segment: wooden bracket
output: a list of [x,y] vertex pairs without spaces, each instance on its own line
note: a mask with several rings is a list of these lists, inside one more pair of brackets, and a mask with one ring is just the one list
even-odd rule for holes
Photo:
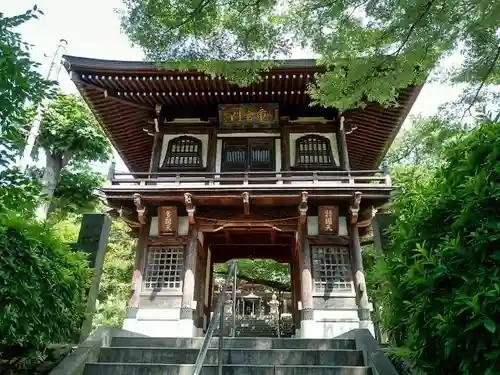
[[160,132],[159,131],[161,116],[162,105],[160,104],[156,104],[155,108],[156,116],[154,120],[155,130],[156,133]]
[[139,223],[143,225],[147,223],[147,210],[144,204],[144,200],[141,194],[136,193],[134,194],[133,195],[133,200],[135,207],[136,205],[136,210]]
[[250,196],[248,192],[244,192],[241,196],[243,201],[244,210],[244,214],[245,216],[249,216],[250,214],[250,209],[249,202]]
[[121,206],[117,211],[118,212],[118,216],[132,228],[136,228],[140,227],[141,224],[131,218],[133,215],[133,211],[125,207]]
[[376,211],[373,206],[371,206],[364,208],[359,211],[358,218],[356,225],[359,228],[365,228],[371,225],[372,220],[375,215]]
[[304,224],[306,222],[307,216],[308,204],[307,206],[308,196],[308,192],[305,192],[305,191],[301,193],[301,201],[298,208],[300,215],[299,222],[300,224]]
[[357,223],[360,207],[362,195],[362,193],[358,191],[354,193],[354,195],[351,204],[349,208],[349,211],[351,215],[351,224],[353,224]]
[[196,207],[193,205],[192,200],[192,195],[189,193],[185,193],[184,196],[186,210],[188,214],[188,219],[190,224],[194,224],[195,223],[195,219],[194,214]]

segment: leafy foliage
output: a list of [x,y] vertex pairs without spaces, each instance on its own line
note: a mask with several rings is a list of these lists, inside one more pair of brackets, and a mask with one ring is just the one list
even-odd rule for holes
[[66,168],[62,170],[59,182],[56,189],[53,202],[56,212],[63,217],[71,213],[76,214],[83,214],[89,212],[94,211],[100,202],[96,195],[94,194],[94,190],[102,186],[104,182],[104,176],[100,173],[91,170],[80,168]]
[[[43,194],[46,199],[38,208],[37,216],[44,219],[48,212],[52,212],[56,205],[52,200],[54,195],[57,191],[61,177],[65,177],[66,186],[62,186],[59,192],[59,199],[64,193],[81,191],[88,198],[91,193],[89,190],[84,191],[79,188],[92,186],[97,189],[96,183],[99,177],[91,172],[84,172],[89,162],[100,161],[107,161],[111,154],[111,149],[108,141],[104,133],[83,100],[74,95],[65,95],[60,92],[44,111],[40,129],[39,144],[45,149],[46,163],[42,179],[43,189]],[[85,209],[83,201],[77,201],[76,207]],[[73,168],[65,172],[66,176],[61,176],[63,169],[68,166]],[[78,177],[77,181],[70,177]],[[77,171],[78,175],[73,174]]]
[[131,280],[135,255],[135,246],[136,242],[129,234],[129,229],[125,223],[121,221],[113,221],[112,223],[108,246],[102,273],[97,305],[96,312],[93,323],[95,327],[101,325],[106,325],[122,327],[125,316],[126,306],[130,294]]
[[36,8],[12,17],[6,17],[0,12],[0,166],[5,166],[11,159],[12,155],[9,151],[13,145],[18,146],[23,143],[23,135],[18,125],[24,123],[28,114],[26,106],[27,102],[39,103],[45,96],[50,85],[48,81],[44,80],[36,70],[39,64],[31,60],[28,44],[22,41],[20,34],[13,30],[42,13]]
[[2,358],[7,359],[26,356],[45,349],[49,343],[71,342],[72,335],[80,329],[85,310],[86,294],[90,279],[90,273],[85,256],[81,253],[74,252],[62,244],[50,228],[36,223],[28,222],[25,218],[7,213],[0,213],[0,303],[2,310],[0,317],[0,354]]
[[430,167],[439,163],[443,148],[455,138],[460,135],[465,134],[468,130],[462,123],[455,121],[448,121],[439,117],[436,116],[428,118],[418,117],[413,118],[410,126],[399,133],[387,156],[388,162],[392,165],[423,165]]
[[500,124],[486,121],[466,135],[460,137],[445,149],[443,164],[433,173],[424,174],[417,168],[399,177],[403,187],[397,196],[393,206],[398,222],[392,231],[393,246],[390,253],[376,262],[374,273],[378,282],[375,297],[383,307],[382,324],[399,348],[399,354],[409,357],[416,365],[429,374],[496,374],[500,365],[500,328],[497,321],[500,314],[500,255],[498,251],[500,244],[500,212],[497,207],[500,196],[500,137]]
[[111,154],[110,146],[106,136],[102,130],[94,117],[82,99],[74,95],[67,95],[59,93],[49,105],[43,116],[40,133],[39,142],[48,154],[61,161],[61,166],[64,167],[71,161],[82,163],[95,161],[106,162]]
[[147,57],[156,61],[175,60],[210,73],[219,72],[231,78],[231,71],[222,72],[221,61],[209,64],[208,60],[233,60],[254,59],[263,60],[252,67],[253,72],[247,72],[247,80],[251,79],[257,70],[270,68],[268,60],[291,56],[294,50],[305,49],[315,56],[328,70],[317,77],[309,92],[317,104],[342,110],[360,107],[371,101],[376,101],[384,105],[393,104],[398,90],[412,84],[422,83],[439,60],[459,48],[464,57],[464,63],[457,69],[445,73],[450,81],[476,84],[478,94],[486,83],[500,82],[500,48],[497,35],[500,16],[496,9],[497,1],[455,0],[443,2],[434,0],[380,2],[373,0],[334,1],[316,0],[292,0],[284,3],[278,0],[191,0],[182,2],[171,0],[124,0],[125,10],[122,14],[122,27],[133,42],[143,47]]
[[40,184],[35,180],[28,176],[22,173],[17,169],[12,168],[0,171],[0,212],[10,210],[17,212],[21,214],[30,215],[36,207],[38,198],[40,194],[41,188]]
[[[238,262],[237,274],[238,278],[247,281],[268,286],[275,289],[286,290],[290,290],[291,277],[290,272],[290,267],[288,264],[280,263],[272,260],[260,259],[255,260],[245,259],[240,259]],[[214,269],[214,273],[221,275],[227,275],[228,271],[228,265],[224,263],[225,264],[215,264]]]

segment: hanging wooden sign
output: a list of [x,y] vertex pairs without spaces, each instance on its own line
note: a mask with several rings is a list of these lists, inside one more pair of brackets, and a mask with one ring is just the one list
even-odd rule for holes
[[278,103],[260,103],[258,104],[235,104],[219,105],[219,120],[221,128],[239,129],[237,128],[246,129],[262,129],[278,127],[279,125],[279,118]]
[[158,212],[159,220],[158,224],[159,226],[159,234],[172,234],[177,232],[178,224],[177,207],[171,206],[163,206],[158,208]]
[[338,206],[319,206],[319,215],[318,219],[319,233],[322,234],[338,234],[339,230],[339,211]]

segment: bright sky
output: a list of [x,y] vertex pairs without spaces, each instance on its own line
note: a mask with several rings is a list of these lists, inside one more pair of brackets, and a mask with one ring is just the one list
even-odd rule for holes
[[[60,39],[64,38],[68,41],[67,54],[85,57],[119,60],[140,60],[144,57],[139,47],[132,47],[125,34],[121,32],[119,18],[115,10],[122,6],[121,0],[6,0],[0,0],[0,11],[8,15],[13,15],[21,13],[31,8],[36,4],[46,14],[38,20],[33,20],[23,26],[20,30],[24,40],[33,45],[32,54],[34,59],[42,63],[41,71],[46,74],[50,64],[50,57],[43,56],[53,54]],[[461,89],[436,83],[427,83],[421,92],[410,114],[432,115],[436,113],[440,105],[457,97]],[[62,69],[59,78],[59,83],[64,92],[75,92],[76,88],[70,80],[66,71]],[[122,163],[118,163],[117,168],[122,170],[126,167]],[[295,58],[302,58],[307,56],[296,55]]]

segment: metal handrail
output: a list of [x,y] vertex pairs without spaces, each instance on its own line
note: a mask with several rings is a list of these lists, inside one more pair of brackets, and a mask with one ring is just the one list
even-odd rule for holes
[[[222,362],[223,340],[224,335],[223,331],[224,327],[224,304],[227,287],[232,277],[233,279],[233,285],[236,283],[237,260],[232,260],[228,274],[228,275],[223,285],[212,317],[205,335],[195,363],[192,375],[199,375],[203,366],[209,346],[210,342],[217,327],[219,327],[218,354],[218,374],[222,375]],[[233,297],[236,289],[233,287]],[[233,327],[233,337],[234,335],[235,327]],[[235,313],[233,308],[233,310],[233,316]],[[233,325],[235,321],[233,317]]]

